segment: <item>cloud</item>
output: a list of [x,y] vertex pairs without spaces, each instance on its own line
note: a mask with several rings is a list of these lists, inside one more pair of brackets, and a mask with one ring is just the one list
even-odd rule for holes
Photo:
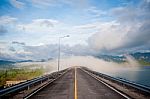
[[97,25],[99,25],[99,30],[94,34],[90,37],[89,36],[88,42],[89,46],[94,49],[98,51],[99,50],[103,51],[104,50],[111,50],[120,46],[123,41],[122,39],[123,35],[124,34],[120,33],[126,31],[124,30],[128,31],[124,28],[119,26],[121,25],[120,24],[114,21],[110,22],[105,22]]
[[18,24],[17,26],[18,30],[22,30],[28,32],[36,33],[39,32],[37,33],[41,32],[44,33],[42,32],[47,32],[47,30],[54,28],[56,24],[57,25],[59,22],[59,21],[51,19],[34,19],[34,21],[33,19],[31,23],[23,24]]
[[[58,56],[58,44],[48,44],[48,45],[32,46],[24,46],[24,50],[25,52],[29,52],[31,53],[31,57],[34,59],[46,59],[51,58],[56,59]],[[94,55],[98,54],[96,52],[87,46],[85,45],[78,44],[73,46],[65,45],[61,45],[61,58],[72,56],[83,56]]]
[[[15,26],[16,22],[17,24],[17,18],[16,18],[9,16],[0,16],[0,36],[5,35],[5,34],[10,32],[9,31],[12,27],[14,30]],[[12,33],[12,30],[11,31]]]
[[108,51],[113,51],[128,49],[128,50],[135,47],[138,47],[149,44],[150,40],[149,38],[150,36],[150,29],[148,28],[149,26],[149,22],[145,23],[144,23],[140,26],[134,26],[134,27],[127,25],[129,26],[124,26],[124,27],[121,25],[110,24],[106,26],[102,26],[105,28],[100,27],[102,28],[88,39],[88,43],[91,48],[95,49],[95,51],[99,51],[103,52]]
[[6,34],[8,31],[4,26],[0,25],[0,36]]
[[60,4],[56,2],[58,2],[58,0],[52,1],[54,0],[30,0],[30,2],[31,2],[33,6],[40,8],[43,8],[51,6],[58,6]]
[[[27,55],[29,53],[23,52],[17,52],[17,53],[14,51],[10,52],[2,51],[0,53],[0,59],[5,60],[11,60],[15,61],[24,60],[32,59],[31,57]],[[33,59],[33,60],[34,60],[35,59]]]
[[96,18],[107,14],[107,12],[105,11],[101,11],[103,10],[98,9],[94,6],[91,7],[87,9],[86,8],[86,12],[92,16],[92,18]]
[[15,52],[16,51],[14,47],[10,47],[9,49],[10,51],[14,51]]
[[48,45],[44,45],[38,46],[24,46],[24,51],[27,52],[32,53],[30,54],[32,58],[33,59],[37,60],[36,59],[38,60],[41,59],[56,58],[58,54],[58,45],[52,44]]
[[22,46],[26,45],[24,42],[13,41],[12,44],[13,44],[24,45]]
[[56,7],[63,7],[61,6],[65,5],[73,7],[82,8],[87,6],[88,5],[88,1],[86,0],[28,0],[28,2],[32,3],[33,6],[40,8],[54,7],[58,6]]
[[[60,65],[61,63],[60,70],[62,70],[70,67],[77,66],[84,66],[93,70],[104,73],[116,75],[121,72],[132,68],[132,69],[137,70],[139,69],[138,64],[133,58],[129,57],[126,59],[129,60],[125,63],[118,63],[105,61],[101,59],[96,58],[92,56],[70,56],[72,57],[61,58]],[[25,66],[31,68],[37,68],[42,67],[47,70],[45,71],[47,72],[51,72],[52,70],[55,71],[57,70],[57,62],[58,62],[56,58],[55,60],[51,60],[46,62],[29,62],[16,64],[19,66]]]
[[[15,26],[17,26],[16,29],[17,29],[19,33],[20,32],[24,33],[23,37],[24,36],[25,36],[32,41],[33,39],[33,38],[37,40],[33,41],[34,44],[31,45],[37,45],[38,45],[42,43],[45,44],[50,44],[48,43],[55,44],[58,42],[58,37],[61,36],[66,35],[70,35],[69,39],[71,40],[67,40],[63,39],[63,43],[71,45],[76,45],[74,44],[80,43],[84,44],[87,42],[85,41],[94,31],[91,29],[89,29],[89,33],[88,34],[86,29],[82,29],[82,26],[72,26],[64,23],[58,20],[50,19],[35,19],[33,20],[29,23],[19,24]],[[76,42],[73,41],[76,40]],[[25,40],[24,42],[26,42]],[[36,44],[35,43],[36,41]]]
[[[150,3],[145,3],[145,2],[139,4],[138,7],[129,7],[131,6],[123,7],[118,7],[111,10],[111,13],[115,19],[115,21],[109,22],[104,22],[100,24],[98,24],[99,28],[97,32],[88,39],[88,42],[89,46],[97,51],[102,52],[110,52],[125,51],[125,49],[129,51],[132,49],[134,49],[138,48],[138,50],[143,50],[143,46],[147,46],[150,42],[150,38],[149,40],[150,34],[150,28],[149,30],[150,24],[150,16],[148,8],[149,10],[150,8]],[[144,7],[143,9],[143,5],[145,5]],[[141,46],[141,49],[140,48]]]
[[71,47],[65,46],[64,46],[61,51],[63,53],[65,53],[65,56],[73,56],[71,55],[76,56],[81,56],[94,55],[98,53],[96,52],[89,47],[90,46],[79,44],[77,44]]
[[53,27],[54,27],[54,24],[60,23],[56,20],[48,19],[35,19],[37,20],[33,20],[33,24],[34,23],[40,24],[40,26]]
[[[0,31],[2,31],[2,34],[8,32],[3,28],[13,24],[23,38],[22,40],[24,42],[18,42],[19,40],[13,41],[10,45],[5,48],[0,48],[5,52],[4,54],[14,55],[18,58],[25,59],[29,58],[30,59],[38,59],[57,58],[58,52],[58,45],[56,44],[59,36],[63,35],[70,34],[70,38],[67,40],[63,39],[61,46],[61,57],[68,56],[77,56],[83,55],[81,56],[93,55],[98,54],[103,52],[107,53],[126,52],[130,51],[132,48],[132,51],[141,50],[145,50],[143,49],[149,50],[150,38],[149,40],[150,34],[150,12],[149,14],[150,9],[149,2],[145,0],[141,3],[135,7],[131,6],[116,7],[110,10],[110,13],[100,10],[95,7],[91,7],[85,10],[93,16],[89,16],[90,22],[86,22],[88,24],[82,24],[74,26],[60,22],[60,21],[48,18],[46,19],[34,19],[28,23],[19,23],[17,18],[9,16],[0,16],[0,25],[2,25],[5,27],[0,27]],[[77,0],[55,0],[57,1],[51,0],[29,0],[26,2],[31,2],[36,5],[49,7],[56,4],[56,6],[63,3],[63,4],[71,6],[78,4],[83,1]],[[92,22],[90,21],[105,14],[109,14],[112,18],[107,20],[101,21]],[[15,50],[11,47],[12,45],[15,49]],[[25,41],[27,37],[28,41]],[[31,45],[25,45],[29,43]],[[62,34],[57,34],[60,33]]]
[[18,19],[10,16],[0,16],[0,24],[3,25],[7,25],[16,23],[17,20]]
[[74,28],[79,29],[87,29],[85,30],[89,29],[93,29],[91,30],[96,29],[98,29],[100,27],[97,25],[101,24],[97,22],[98,23],[94,23],[86,24],[82,25],[74,26]]
[[87,8],[89,5],[89,1],[87,0],[58,0],[65,4],[78,8]]
[[10,4],[15,7],[20,9],[24,8],[25,4],[25,3],[22,2],[17,0],[10,0]]
[[136,30],[135,31],[131,31],[127,34],[126,35],[125,39],[127,39],[127,41],[125,43],[124,47],[130,48],[131,47],[135,47],[145,45],[150,43],[150,38],[149,40],[150,34],[150,28],[149,30],[150,25],[150,21],[148,21],[144,23]]
[[[58,45],[56,44],[43,45],[37,46],[25,46],[27,45],[22,46],[22,43],[18,42],[14,42],[9,44],[7,43],[2,43],[1,46],[1,52],[5,58],[9,58],[11,56],[15,56],[14,59],[16,60],[20,58],[20,60],[23,59],[25,60],[26,59],[38,60],[51,58],[56,59],[57,59],[58,55]],[[66,45],[61,45],[61,58],[66,57],[73,56],[77,56],[81,55],[85,56],[95,54],[93,51],[88,48],[88,46],[79,45],[71,46],[73,47]],[[13,45],[16,44],[17,44],[17,47]]]
[[147,20],[149,20],[150,18],[150,13],[148,13],[150,9],[150,2],[146,2],[146,0],[144,0],[140,2],[136,7],[134,6],[117,7],[112,9],[111,10],[111,14],[115,17],[116,17],[118,21],[124,23],[124,24],[129,22],[129,24],[134,24],[141,21],[141,22]]
[[[22,47],[22,43],[25,47],[24,43],[18,42],[12,42],[14,43],[10,42],[12,43],[6,42],[0,42],[0,59],[11,60],[24,60],[33,59],[34,61],[34,59],[31,55],[33,54],[30,52],[25,51],[23,45]],[[16,44],[18,45],[13,45]]]
[[6,42],[0,42],[0,50],[1,50],[7,47],[8,45],[8,43]]

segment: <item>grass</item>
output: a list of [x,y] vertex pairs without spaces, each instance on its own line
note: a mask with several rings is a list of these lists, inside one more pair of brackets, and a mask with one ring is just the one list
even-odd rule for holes
[[43,69],[37,69],[33,70],[29,69],[10,69],[8,70],[0,70],[0,87],[3,87],[7,80],[15,81],[20,80],[28,80],[39,76],[43,75],[44,72]]

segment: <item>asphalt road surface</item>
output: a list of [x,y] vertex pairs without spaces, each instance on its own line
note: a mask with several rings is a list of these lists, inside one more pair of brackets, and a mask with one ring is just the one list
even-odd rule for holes
[[46,87],[41,90],[37,93],[31,97],[29,98],[32,99],[125,99],[125,98],[116,92],[106,86],[91,76],[89,75],[85,72],[79,68],[73,68],[68,71],[68,72],[58,79]]

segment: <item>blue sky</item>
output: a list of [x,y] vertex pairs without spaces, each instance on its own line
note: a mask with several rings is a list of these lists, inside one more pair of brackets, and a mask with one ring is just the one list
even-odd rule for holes
[[[150,31],[149,27],[150,15],[149,13],[150,9],[150,0],[0,0],[0,43],[1,59],[12,59],[13,56],[16,59],[38,59],[43,58],[56,57],[57,51],[58,38],[65,35],[70,35],[70,37],[62,39],[62,45],[64,48],[62,52],[66,55],[93,55],[101,53],[111,53],[109,54],[118,53],[123,53],[139,51],[150,51],[149,43],[150,44],[149,36],[150,38]],[[37,49],[38,51],[36,52],[32,49]],[[39,58],[37,54],[41,54]],[[49,51],[50,48],[53,52]],[[41,52],[46,52],[42,54]],[[49,54],[49,56],[45,55]]]

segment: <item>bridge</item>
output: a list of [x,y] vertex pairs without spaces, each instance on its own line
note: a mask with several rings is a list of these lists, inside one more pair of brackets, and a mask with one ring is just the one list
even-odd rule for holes
[[115,78],[98,72],[96,72],[84,67],[73,67],[64,70],[47,75],[37,78],[16,85],[2,90],[0,90],[0,99],[130,99],[134,98],[139,99],[150,99],[150,88],[149,88],[145,86],[141,85],[122,79]]

